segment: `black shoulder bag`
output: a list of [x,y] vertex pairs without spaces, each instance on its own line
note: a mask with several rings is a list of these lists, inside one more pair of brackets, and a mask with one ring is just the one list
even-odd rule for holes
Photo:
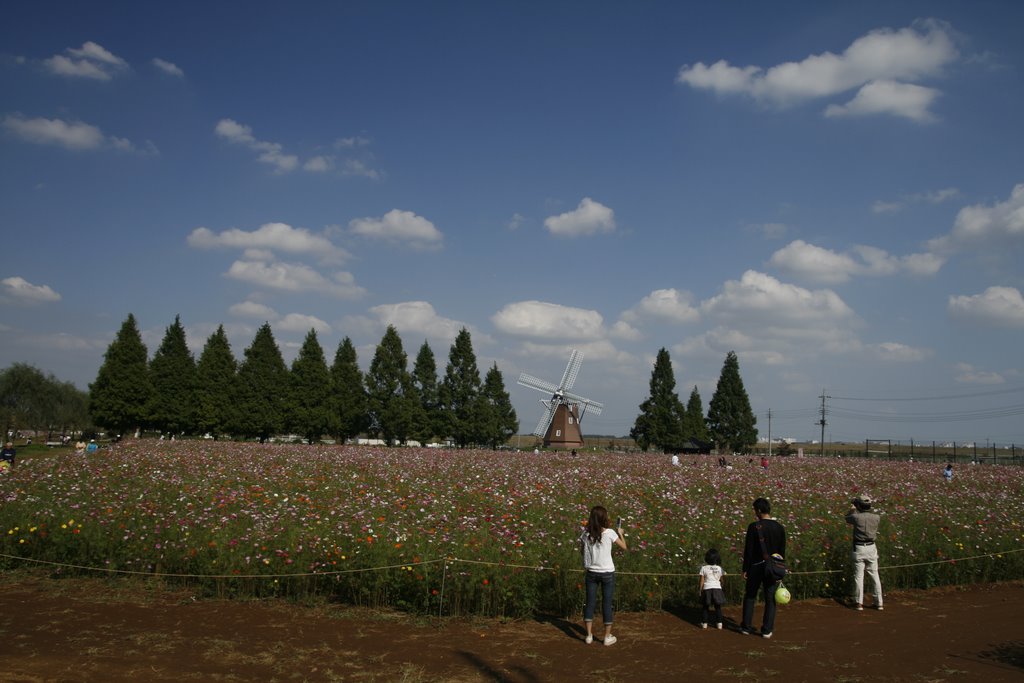
[[764,572],[766,577],[770,578],[774,583],[780,581],[787,575],[787,570],[784,558],[777,553],[770,555],[768,554],[761,524],[759,522],[756,527],[765,564]]

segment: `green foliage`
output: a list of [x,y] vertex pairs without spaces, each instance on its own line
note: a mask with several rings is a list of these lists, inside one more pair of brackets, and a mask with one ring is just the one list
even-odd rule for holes
[[292,365],[290,377],[289,425],[291,429],[303,435],[309,444],[318,442],[323,434],[327,433],[331,424],[332,414],[330,403],[331,395],[331,377],[322,348],[318,340],[315,330],[311,329]]
[[57,431],[64,433],[85,428],[89,423],[86,394],[70,383],[57,380],[52,374],[46,375],[33,366],[22,363],[15,363],[0,372],[0,422],[4,429],[4,434],[21,429],[50,432]]
[[196,403],[197,427],[201,433],[210,433],[215,439],[231,429],[237,421],[236,416],[236,401],[238,394],[238,364],[232,353],[223,325],[219,325],[217,331],[208,338],[197,364]]
[[244,352],[245,357],[240,367],[238,375],[239,394],[236,430],[241,435],[259,438],[261,442],[281,431],[289,405],[289,373],[272,333],[269,323],[265,323],[257,332],[251,345]]
[[682,427],[684,441],[696,441],[706,443],[711,441],[709,432],[704,415],[701,397],[695,385],[686,405]]
[[466,328],[462,328],[450,349],[449,359],[440,391],[441,410],[444,416],[447,433],[459,448],[481,442],[481,432],[483,416],[480,398],[481,382],[470,334]]
[[445,431],[439,403],[439,386],[436,363],[434,354],[428,343],[424,341],[417,355],[412,372],[412,380],[419,399],[420,409],[414,422],[413,437],[424,444],[438,436],[443,436]]
[[340,442],[356,437],[368,427],[368,410],[367,395],[362,373],[358,366],[356,349],[347,335],[339,344],[330,372],[332,395],[331,405],[332,413],[331,425]]
[[185,330],[180,321],[180,316],[176,316],[174,323],[167,328],[163,341],[149,364],[149,374],[153,390],[147,407],[148,425],[162,432],[166,431],[173,434],[194,431],[197,414],[196,402],[197,374],[195,361],[187,345]]
[[481,442],[495,449],[504,444],[518,431],[519,421],[509,395],[505,388],[502,374],[495,362],[485,375],[481,397],[482,405]]
[[153,392],[147,363],[147,350],[143,343],[134,316],[130,313],[106,352],[95,382],[90,385],[89,411],[94,424],[122,434],[146,424],[146,408]]
[[411,385],[407,369],[407,357],[396,329],[390,324],[377,348],[366,377],[369,415],[369,430],[390,444],[403,432],[407,434],[411,427],[408,412],[409,406],[405,399],[405,393]]
[[680,449],[684,441],[683,422],[684,408],[675,391],[675,379],[670,358],[667,349],[661,348],[657,355],[650,381],[650,395],[640,406],[640,412],[630,433],[641,449],[645,451],[650,447],[654,446],[668,452]]
[[712,438],[720,449],[727,448],[734,452],[742,452],[754,446],[757,441],[756,419],[751,408],[749,399],[740,376],[737,354],[730,350],[725,360],[716,389],[709,406],[707,425]]

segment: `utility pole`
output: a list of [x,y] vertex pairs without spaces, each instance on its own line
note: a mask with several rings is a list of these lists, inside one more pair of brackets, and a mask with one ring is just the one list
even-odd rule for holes
[[827,413],[825,400],[832,397],[826,395],[824,387],[820,396],[821,402],[821,406],[820,410],[821,416],[818,422],[821,428],[821,441],[820,452],[822,457],[824,457],[825,451],[825,426],[827,425],[826,416]]
[[768,454],[770,458],[772,454],[771,422],[772,416],[770,407],[768,413]]

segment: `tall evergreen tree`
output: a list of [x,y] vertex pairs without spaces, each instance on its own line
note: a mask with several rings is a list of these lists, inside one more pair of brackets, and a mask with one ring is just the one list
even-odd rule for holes
[[751,408],[748,396],[740,376],[737,354],[731,350],[726,357],[715,392],[709,405],[707,424],[711,437],[719,449],[727,448],[735,452],[741,452],[755,446],[757,439],[756,419]]
[[282,430],[289,403],[289,372],[274,338],[269,323],[265,323],[257,332],[250,346],[244,352],[244,358],[238,373],[239,394],[237,418],[237,431],[244,436],[258,437],[261,443]]
[[376,350],[366,377],[370,423],[369,430],[390,445],[399,436],[399,432],[408,430],[408,415],[404,414],[408,407],[403,398],[405,389],[411,384],[407,378],[407,356],[403,348],[400,336],[394,326],[389,325]]
[[424,341],[418,352],[413,366],[412,375],[413,384],[419,399],[420,408],[414,421],[413,436],[422,443],[426,443],[436,436],[443,436],[444,429],[439,402],[439,386],[435,356],[427,341]]
[[650,381],[650,395],[639,407],[640,412],[629,434],[644,451],[653,446],[660,448],[667,452],[679,449],[683,442],[682,419],[684,408],[675,391],[675,379],[669,354],[665,348],[661,348],[657,354]]
[[368,413],[367,394],[362,373],[358,365],[356,349],[347,335],[339,344],[331,369],[332,405],[332,417],[331,424],[339,442],[356,437],[368,428]]
[[187,345],[185,330],[180,321],[180,316],[176,316],[174,323],[167,328],[162,342],[149,364],[150,379],[153,390],[147,408],[148,422],[152,428],[172,433],[191,432],[195,429],[196,416],[195,395],[197,380],[195,360]]
[[323,434],[328,432],[332,419],[331,400],[331,378],[323,350],[318,340],[315,330],[311,329],[291,367],[290,428],[302,435],[311,444],[318,442]]
[[445,420],[446,431],[458,447],[462,448],[481,441],[482,404],[480,399],[481,382],[470,334],[466,328],[462,328],[451,347],[445,375],[440,390],[440,401]]
[[511,436],[517,433],[519,426],[519,420],[505,387],[502,375],[495,362],[485,375],[481,397],[482,401],[482,411],[484,419],[482,425],[482,440],[493,449],[505,444]]
[[683,420],[683,436],[684,440],[692,440],[704,443],[710,442],[710,437],[703,411],[702,400],[698,390],[695,385],[687,402]]
[[146,424],[146,408],[152,392],[147,363],[147,349],[143,343],[134,316],[130,313],[104,355],[104,360],[98,372],[96,380],[90,385],[89,413],[94,423],[118,434],[122,434]]
[[196,366],[197,382],[196,391],[197,428],[202,433],[209,433],[216,439],[233,427],[237,421],[236,402],[238,398],[238,364],[233,354],[223,326],[222,324],[207,340]]

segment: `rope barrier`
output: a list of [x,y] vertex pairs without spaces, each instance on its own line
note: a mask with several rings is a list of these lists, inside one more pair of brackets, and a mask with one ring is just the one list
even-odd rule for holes
[[[566,568],[558,566],[527,565],[449,557],[373,567],[311,572],[266,574],[199,574],[154,572],[109,568],[56,562],[0,553],[0,558],[8,559],[61,568],[129,575],[174,578],[215,579],[268,579],[320,577],[371,572],[444,563],[444,571],[442,577],[442,601],[449,564],[454,563],[522,569],[534,571],[552,571],[563,570],[575,573],[586,572],[581,568]],[[899,569],[960,562],[1024,552],[1022,548],[957,558],[948,558],[932,561],[899,565],[879,566],[879,570]],[[616,575],[624,576],[675,577],[698,577],[697,573],[663,572],[641,572],[616,570]],[[846,569],[787,571],[788,576],[804,576],[841,573]]]

